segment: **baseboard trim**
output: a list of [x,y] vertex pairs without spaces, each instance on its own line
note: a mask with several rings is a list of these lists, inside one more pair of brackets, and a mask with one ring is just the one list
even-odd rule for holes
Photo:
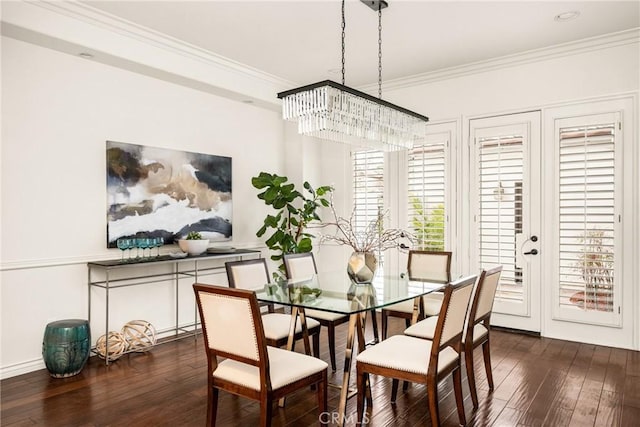
[[3,380],[9,378],[43,369],[47,369],[42,358],[32,360],[18,363],[11,365],[5,366],[0,368],[0,380]]
[[493,330],[512,333],[520,334],[537,337],[541,337],[541,333],[539,332],[530,331],[524,330],[505,327],[499,326],[493,326],[492,324],[491,329]]

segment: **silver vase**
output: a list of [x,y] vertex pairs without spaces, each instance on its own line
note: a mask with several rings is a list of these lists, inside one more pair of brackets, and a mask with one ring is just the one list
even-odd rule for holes
[[353,252],[350,257],[347,268],[347,273],[353,283],[360,284],[370,284],[374,278],[377,267],[377,259],[373,252]]

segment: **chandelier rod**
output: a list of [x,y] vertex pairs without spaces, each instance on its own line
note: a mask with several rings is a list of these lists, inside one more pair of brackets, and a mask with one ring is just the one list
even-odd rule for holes
[[342,20],[341,27],[342,31],[341,38],[341,52],[342,56],[341,60],[342,70],[341,68],[342,76],[342,85],[345,85],[345,37],[346,33],[345,28],[346,30],[345,7],[345,0],[342,0],[341,16]]
[[382,9],[381,4],[379,4],[378,11],[378,97],[382,100]]

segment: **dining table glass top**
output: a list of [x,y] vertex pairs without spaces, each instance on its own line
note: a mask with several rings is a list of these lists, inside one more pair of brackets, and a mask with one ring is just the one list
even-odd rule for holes
[[322,272],[306,278],[301,278],[266,284],[263,290],[256,291],[257,298],[260,302],[273,303],[287,306],[318,310],[348,315],[374,309],[378,309],[443,289],[446,283],[429,281],[424,281],[409,279],[406,274],[387,275],[383,274],[377,275],[370,284],[356,284],[352,282],[345,271],[334,272]]

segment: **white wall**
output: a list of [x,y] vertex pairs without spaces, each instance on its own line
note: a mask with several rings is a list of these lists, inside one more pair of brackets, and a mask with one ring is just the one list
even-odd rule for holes
[[[0,374],[4,377],[43,367],[41,360],[41,345],[45,325],[52,320],[87,317],[87,261],[121,257],[118,249],[106,250],[106,188],[105,141],[110,140],[233,157],[233,245],[238,247],[258,245],[255,233],[268,209],[256,197],[249,180],[261,170],[285,174],[282,119],[278,113],[244,104],[12,39],[2,37],[2,124],[1,181],[2,185],[1,240],[1,333]],[[112,324],[116,330],[126,321],[146,315],[153,316],[158,329],[172,325],[170,288],[160,286],[131,288],[112,301],[112,310],[118,313]],[[209,278],[226,284],[226,276]],[[93,330],[94,339],[103,332]]]

